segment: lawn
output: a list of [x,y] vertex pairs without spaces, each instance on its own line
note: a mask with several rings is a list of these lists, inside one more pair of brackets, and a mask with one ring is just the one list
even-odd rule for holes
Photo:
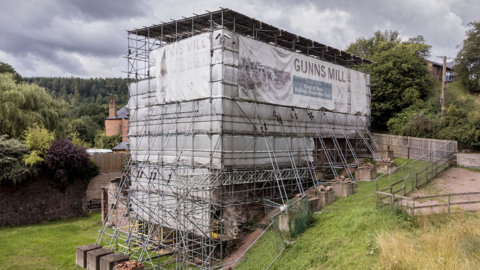
[[[480,220],[476,214],[436,215],[429,217],[412,217],[397,209],[377,207],[375,195],[375,182],[361,182],[355,194],[346,198],[339,198],[333,203],[314,216],[314,223],[294,239],[295,244],[289,244],[270,269],[431,269],[454,269],[450,265],[456,265],[458,269],[476,269],[480,264],[480,256],[477,252],[480,248]],[[100,213],[95,213],[86,218],[74,218],[33,225],[12,227],[0,227],[0,269],[79,269],[75,264],[75,247],[95,242],[97,231],[101,228]],[[279,239],[269,230],[259,240],[247,253],[247,269],[265,269],[278,254],[276,250],[280,246]],[[382,177],[378,184],[380,190],[403,178],[401,170],[394,174]],[[428,162],[417,162],[414,171],[422,170]],[[406,159],[395,159],[398,165],[405,163]],[[241,263],[236,269],[245,269],[245,264]],[[444,237],[446,232],[454,237]]]
[[20,269],[24,270],[33,269],[82,269],[75,265],[75,250],[76,246],[94,243],[98,234],[97,232],[101,227],[101,217],[100,213],[94,213],[85,218],[72,218],[54,221],[46,223],[22,226],[8,227],[0,227],[0,261],[1,269]]
[[[315,216],[315,223],[294,239],[295,244],[287,248],[270,269],[377,269],[380,252],[377,242],[378,236],[383,232],[388,232],[408,230],[416,226],[414,218],[402,213],[399,209],[383,208],[377,207],[375,192],[375,182],[361,182],[354,195],[344,198],[339,198],[332,204],[323,209],[321,214]],[[275,250],[268,251],[268,244],[263,242],[272,239],[267,236],[265,239],[259,239],[259,243],[246,253],[248,269],[265,269],[257,266],[268,265],[274,257]],[[402,180],[402,171],[400,170],[394,174],[381,178],[378,184],[379,189],[387,188],[390,184]],[[429,162],[416,162],[415,172],[423,169]],[[403,164],[407,159],[395,159],[398,165]],[[404,170],[405,176],[408,171]]]

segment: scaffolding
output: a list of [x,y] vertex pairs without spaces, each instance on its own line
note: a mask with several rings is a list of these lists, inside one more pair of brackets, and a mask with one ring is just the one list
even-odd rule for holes
[[[256,204],[261,204],[267,199],[286,206],[293,197],[320,183],[327,183],[342,171],[346,171],[349,178],[354,179],[348,168],[358,166],[360,157],[375,157],[374,148],[379,149],[368,130],[369,112],[355,115],[322,109],[318,110],[242,99],[237,97],[238,87],[235,82],[238,62],[237,36],[243,36],[354,70],[361,68],[368,74],[369,61],[277,28],[228,9],[221,10],[139,29],[128,31],[127,74],[129,81],[129,156],[125,163],[125,170],[117,189],[110,197],[109,210],[104,224],[97,239],[97,243],[146,264],[147,269],[206,269],[229,268],[221,263],[229,243],[240,236],[239,213]],[[159,68],[152,56],[152,51],[206,33],[210,40],[211,59],[209,84],[210,96],[171,102],[158,102],[157,79],[155,75]]]

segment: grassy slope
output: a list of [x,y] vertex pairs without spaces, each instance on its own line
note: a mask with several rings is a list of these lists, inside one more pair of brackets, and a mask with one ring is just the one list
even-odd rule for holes
[[100,213],[95,213],[86,218],[73,218],[41,224],[11,227],[0,227],[0,269],[81,269],[75,265],[75,246],[88,244],[96,242],[97,232],[101,226],[101,218]]
[[[375,182],[360,183],[355,195],[345,198],[338,198],[335,202],[324,209],[322,214],[316,216],[316,222],[303,233],[294,239],[296,244],[286,249],[270,269],[369,269],[376,268],[379,252],[375,242],[377,235],[381,232],[412,227],[413,220],[407,216],[389,209],[376,208],[375,187]],[[260,266],[269,264],[274,256],[265,256],[268,243],[263,243],[260,238],[258,245],[250,250],[247,254],[248,269],[266,269]],[[400,171],[395,174],[384,178],[379,184],[379,189],[385,188],[403,177]],[[402,164],[407,159],[395,159],[398,164]],[[419,167],[426,164],[418,163]]]

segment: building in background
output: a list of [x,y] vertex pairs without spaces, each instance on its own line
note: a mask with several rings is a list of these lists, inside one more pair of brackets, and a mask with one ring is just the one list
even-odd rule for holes
[[[435,81],[436,80],[442,80],[442,75],[443,63],[433,62],[435,61],[426,60],[428,64],[428,69],[429,71],[432,75]],[[446,69],[447,73],[451,73],[453,72],[453,68],[457,63],[454,61],[446,64]]]
[[126,106],[117,111],[117,107],[116,100],[112,99],[109,104],[109,117],[105,121],[105,132],[106,136],[120,135],[122,138],[122,142],[116,146],[112,150],[115,152],[127,152],[128,130],[128,122],[129,118],[128,111]]

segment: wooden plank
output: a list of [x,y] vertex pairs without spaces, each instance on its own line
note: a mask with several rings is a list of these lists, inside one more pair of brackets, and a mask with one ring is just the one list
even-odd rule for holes
[[430,196],[414,197],[417,200],[422,199],[426,199],[437,198],[449,196],[461,196],[476,195],[480,195],[480,192],[471,192],[469,193],[456,193],[450,194],[434,195]]
[[[416,209],[427,208],[439,207],[444,206],[448,206],[448,203],[440,203],[440,204],[424,206],[417,206],[415,207]],[[480,201],[467,201],[469,202],[464,202],[450,203],[450,206],[453,205],[473,204],[480,203]]]

